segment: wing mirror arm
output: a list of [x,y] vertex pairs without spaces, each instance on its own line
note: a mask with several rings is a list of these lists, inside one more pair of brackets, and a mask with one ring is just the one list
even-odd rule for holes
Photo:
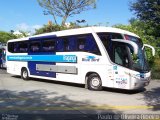
[[152,56],[155,56],[155,48],[152,46],[147,44],[143,44],[145,45],[141,48],[144,49],[146,47],[150,47],[148,48],[152,49]]
[[134,54],[137,55],[138,53],[138,46],[135,42],[121,39],[111,39],[112,41],[117,42],[126,43],[132,46],[133,48]]

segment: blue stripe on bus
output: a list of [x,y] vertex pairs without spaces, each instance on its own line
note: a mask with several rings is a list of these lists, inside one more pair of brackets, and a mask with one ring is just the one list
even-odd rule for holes
[[69,63],[75,63],[77,62],[77,58],[76,55],[8,55],[7,58],[8,61],[40,61],[53,62],[57,62],[64,63],[62,62]]
[[27,61],[28,67],[31,75],[41,76],[46,77],[56,78],[56,72],[42,71],[37,70],[36,67],[37,64],[41,64],[45,65],[43,64],[52,65],[56,65],[56,63],[52,61],[53,62],[47,61],[49,60],[46,61],[40,61],[38,60],[39,58],[36,58],[33,56],[39,56],[40,57],[40,60],[42,59],[41,58],[49,58],[46,56],[52,56],[50,55],[54,56],[57,54],[54,52],[29,52],[27,56],[29,56],[33,58],[34,58],[34,60],[35,60],[37,61],[30,60],[31,61]]
[[47,39],[56,38],[58,36],[54,35],[50,35],[46,36],[42,36],[34,37],[30,37],[29,40],[34,40]]
[[33,61],[29,61],[28,63],[28,67],[31,75],[42,76],[47,77],[56,78],[56,72],[42,71],[40,71],[36,70],[36,64],[41,64],[45,65],[43,64],[51,65],[55,65],[55,63],[53,62],[45,62]]

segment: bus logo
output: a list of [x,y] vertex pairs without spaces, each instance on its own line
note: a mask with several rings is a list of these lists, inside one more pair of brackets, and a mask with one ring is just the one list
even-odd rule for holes
[[99,58],[97,58],[94,56],[87,56],[84,58],[82,58],[82,61],[87,62],[99,62]]

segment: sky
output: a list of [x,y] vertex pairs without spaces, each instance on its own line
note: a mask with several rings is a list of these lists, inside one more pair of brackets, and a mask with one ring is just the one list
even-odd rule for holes
[[[11,30],[17,31],[15,30],[31,31],[33,32],[35,28],[39,28],[48,23],[48,21],[53,21],[54,23],[53,17],[50,15],[43,15],[43,8],[39,6],[37,0],[0,0],[0,31],[4,31],[8,32]],[[128,24],[129,19],[133,17],[134,17],[134,15],[129,9],[129,2],[134,1],[132,0],[97,0],[97,5],[96,9],[89,10],[73,16],[67,19],[67,22],[74,22],[77,20],[83,20],[83,19],[87,22],[84,24],[93,25],[97,25],[106,26],[111,26],[117,24]],[[60,24],[62,19],[61,18],[57,18],[58,23]]]

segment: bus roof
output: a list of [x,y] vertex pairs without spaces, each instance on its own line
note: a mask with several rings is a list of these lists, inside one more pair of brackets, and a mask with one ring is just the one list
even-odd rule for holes
[[105,27],[96,26],[92,27],[89,27],[79,28],[66,30],[53,32],[47,33],[36,35],[29,37],[17,39],[10,40],[13,41],[18,41],[29,40],[30,38],[34,38],[39,37],[37,38],[45,36],[51,36],[53,35],[58,37],[59,36],[67,36],[71,35],[84,34],[91,33],[93,31],[97,33],[102,32],[107,32],[118,33],[130,35],[135,37],[139,37],[138,38],[140,37],[135,34],[131,32],[117,28],[109,27]]

